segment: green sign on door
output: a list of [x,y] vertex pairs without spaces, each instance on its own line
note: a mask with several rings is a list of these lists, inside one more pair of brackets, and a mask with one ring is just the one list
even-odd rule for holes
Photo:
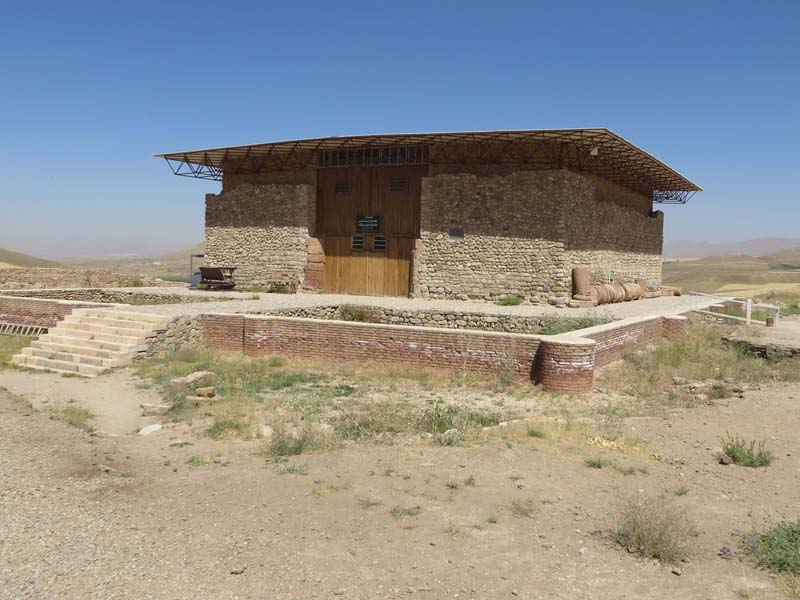
[[380,217],[375,215],[358,215],[356,219],[356,232],[376,232],[380,231]]

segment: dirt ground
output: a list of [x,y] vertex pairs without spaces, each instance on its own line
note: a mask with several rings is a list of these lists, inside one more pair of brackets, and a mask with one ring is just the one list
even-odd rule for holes
[[[667,598],[684,599],[779,598],[774,579],[742,558],[740,536],[779,517],[796,518],[800,495],[797,438],[799,385],[781,385],[747,392],[744,398],[716,400],[711,405],[676,411],[666,417],[628,418],[621,423],[627,439],[637,440],[623,451],[599,447],[571,434],[558,439],[536,439],[512,432],[463,446],[442,447],[423,440],[394,445],[354,444],[338,450],[304,455],[282,462],[257,456],[251,443],[195,437],[185,425],[173,425],[146,436],[128,433],[139,424],[126,420],[119,437],[94,436],[53,420],[20,397],[0,389],[0,587],[3,598],[221,598],[258,599],[299,598]],[[626,498],[669,493],[697,526],[690,559],[677,567],[639,558],[619,548],[610,538],[617,515]],[[766,440],[778,459],[763,470],[718,463],[714,455],[726,431]],[[0,371],[0,383],[28,397],[73,384],[76,398],[100,382]],[[623,475],[611,469],[588,469],[584,460],[598,455],[648,468],[647,474]],[[103,392],[120,405],[133,406],[149,393],[121,380]],[[718,551],[726,544],[737,553],[734,559],[721,558]],[[19,377],[40,378],[26,393]],[[689,487],[686,496],[674,493],[683,482]],[[109,419],[95,403],[97,419]]]

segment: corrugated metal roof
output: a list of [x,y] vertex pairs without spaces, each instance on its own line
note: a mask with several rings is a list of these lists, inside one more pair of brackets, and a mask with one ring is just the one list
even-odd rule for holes
[[[540,144],[544,142],[553,142],[568,150],[552,167],[562,167],[591,173],[611,180],[642,193],[651,194],[656,202],[684,202],[695,192],[702,190],[699,186],[655,157],[606,128],[582,128],[578,129],[521,130],[358,135],[314,138],[166,153],[155,156],[167,159],[175,174],[220,180],[224,169],[232,169],[238,172],[257,172],[269,158],[271,168],[275,168],[276,160],[285,157],[288,166],[290,157],[309,156],[318,151],[426,144],[430,145],[471,144],[479,145],[490,143]],[[503,163],[503,158],[494,153],[492,159]],[[296,168],[297,161],[290,163]]]

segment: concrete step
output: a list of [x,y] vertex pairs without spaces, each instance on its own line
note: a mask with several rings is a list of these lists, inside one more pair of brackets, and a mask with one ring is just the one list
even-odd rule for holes
[[137,331],[143,331],[148,332],[156,330],[160,328],[160,324],[146,321],[136,321],[128,319],[119,319],[108,317],[95,317],[70,314],[65,317],[63,322],[68,323],[79,323],[97,325],[114,328],[119,328]]
[[91,339],[84,337],[76,337],[70,334],[63,332],[57,332],[57,329],[52,329],[46,334],[39,337],[40,341],[44,341],[69,345],[76,345],[84,347],[91,347],[104,350],[111,350],[121,352],[137,352],[147,350],[147,343],[112,342],[96,339]]
[[21,353],[27,356],[31,356],[56,360],[61,361],[92,365],[105,368],[110,368],[122,366],[125,361],[115,358],[102,358],[89,356],[67,352],[61,352],[49,350],[45,350],[38,348],[28,347],[22,349]]
[[89,377],[94,377],[106,368],[93,365],[77,363],[70,361],[64,361],[33,356],[29,356],[18,354],[12,358],[14,363],[30,368],[45,370],[50,370],[65,373],[73,373]]
[[144,342],[145,340],[137,336],[122,335],[111,333],[103,333],[74,328],[71,324],[59,323],[57,327],[49,330],[48,335],[52,334],[76,338],[121,344],[136,344]]
[[112,335],[127,336],[134,338],[147,337],[151,337],[157,334],[152,329],[146,330],[131,328],[115,327],[92,323],[85,323],[81,321],[69,321],[65,320],[57,324],[57,329],[62,329],[83,331],[95,333]]
[[111,358],[124,360],[131,359],[135,356],[136,352],[130,351],[124,351],[110,350],[76,344],[65,344],[47,341],[39,339],[32,342],[30,347],[48,351],[63,352],[101,358]]
[[134,312],[110,309],[80,308],[72,311],[71,315],[105,318],[109,318],[119,320],[128,320],[142,322],[152,323],[159,326],[165,327],[173,317],[143,312]]

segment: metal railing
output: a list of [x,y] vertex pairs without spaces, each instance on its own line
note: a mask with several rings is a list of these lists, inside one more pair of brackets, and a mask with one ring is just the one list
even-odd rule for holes
[[[780,305],[753,302],[752,298],[741,298],[721,296],[694,291],[690,291],[691,301],[691,310],[695,312],[733,320],[739,322],[743,322],[748,326],[754,324],[766,325],[766,319],[764,320],[754,318],[754,313],[764,312],[766,318],[769,312],[773,312],[774,324],[777,325],[780,319]],[[719,304],[724,304],[726,311],[720,312],[709,310],[707,299],[715,300]],[[741,307],[741,315],[735,314],[736,307]],[[727,312],[733,308],[735,312]]]

